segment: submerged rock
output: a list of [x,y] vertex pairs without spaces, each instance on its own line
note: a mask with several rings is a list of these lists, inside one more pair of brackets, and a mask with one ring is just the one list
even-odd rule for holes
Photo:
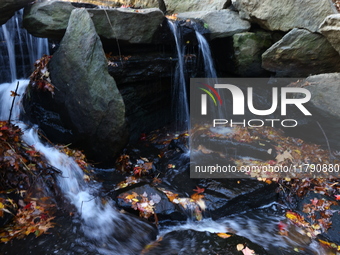
[[129,188],[124,189],[119,191],[119,193],[117,201],[117,205],[127,211],[133,213],[132,204],[124,200],[124,197],[135,193],[138,194],[139,201],[144,196],[147,202],[152,201],[154,213],[157,215],[157,219],[161,221],[162,220],[185,220],[186,217],[176,204],[170,202],[166,195],[155,187],[148,184],[140,185],[137,184]]
[[268,0],[232,0],[233,4],[240,12],[240,16],[260,25],[262,28],[273,31],[277,30],[288,31],[294,28],[304,28],[314,32],[318,31],[319,26],[327,16],[337,12],[331,1],[325,0],[312,0],[307,2],[303,1],[289,0],[284,1]]
[[279,41],[270,47],[262,56],[262,67],[267,70],[275,72],[277,76],[292,77],[305,77],[314,74],[333,72],[340,71],[340,58],[339,54],[326,39],[321,35],[316,33],[312,33],[304,29],[299,29],[295,28],[287,34]]
[[[190,159],[184,154],[179,153],[166,160],[166,162],[162,169],[158,169],[163,173],[158,177],[163,181],[159,186],[178,194],[181,197],[189,197],[196,192],[193,190],[199,187],[204,189],[203,195],[206,208],[203,213],[204,216],[218,219],[233,214],[239,213],[265,205],[271,202],[276,201],[277,197],[275,191],[277,187],[275,184],[269,184],[255,180],[256,179],[242,177],[236,178],[230,178],[212,179],[204,178],[200,179],[196,178],[190,178]],[[226,165],[229,163],[227,159],[223,159],[220,163]],[[168,168],[170,164],[173,168]]]
[[[161,239],[149,245],[148,248],[144,249],[143,254],[150,255],[169,254],[180,254],[213,255],[218,254],[223,255],[248,254],[244,252],[248,252],[250,254],[248,250],[253,250],[255,254],[262,255],[268,254],[265,249],[245,238],[234,234],[221,234],[206,232],[201,232],[193,230],[181,230],[179,231],[173,231],[164,235]],[[237,246],[241,244],[243,246]]]
[[[101,41],[95,31],[93,23],[88,12],[84,9],[75,9],[71,15],[67,30],[58,50],[57,50],[49,64],[50,74],[51,80],[55,87],[55,93],[53,96],[37,94],[31,102],[41,103],[41,106],[31,110],[31,116],[36,117],[35,111],[41,112],[42,118],[49,117],[39,108],[45,108],[53,116],[60,121],[64,128],[69,130],[73,134],[65,138],[64,134],[55,129],[52,122],[48,128],[41,127],[50,139],[56,142],[70,138],[69,142],[83,149],[89,158],[101,163],[111,164],[114,157],[125,145],[127,141],[127,130],[125,120],[125,108],[123,100],[116,86],[114,79],[108,74],[107,67],[107,61],[103,50]],[[31,94],[35,95],[33,89]]]

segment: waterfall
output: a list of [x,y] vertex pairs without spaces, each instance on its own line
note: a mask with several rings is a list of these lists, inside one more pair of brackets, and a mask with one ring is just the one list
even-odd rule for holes
[[180,41],[181,36],[180,31],[177,26],[177,25],[169,20],[168,21],[169,26],[174,36],[178,58],[178,62],[176,68],[174,80],[173,93],[173,105],[172,109],[176,110],[175,111],[176,123],[176,129],[180,131],[185,130],[189,128],[189,110],[187,92],[185,77],[184,54],[184,48]]
[[[44,54],[48,54],[47,40],[36,38],[22,31],[16,31],[19,27],[19,16],[15,15],[9,22],[2,26],[1,33],[1,39],[5,39],[7,48],[1,47],[1,56],[8,55],[8,61],[4,61],[7,69],[11,74],[11,82],[0,84],[0,120],[8,120],[13,98],[15,101],[11,117],[12,122],[21,128],[23,132],[22,138],[24,142],[33,147],[37,151],[43,154],[48,164],[61,171],[57,179],[58,185],[63,193],[76,208],[79,214],[82,223],[81,227],[86,237],[90,239],[96,254],[137,254],[150,240],[149,234],[155,229],[146,223],[122,213],[118,212],[110,199],[104,205],[101,199],[93,194],[97,194],[101,186],[98,182],[90,185],[83,180],[84,173],[74,160],[51,145],[46,145],[40,138],[38,134],[38,126],[30,127],[19,120],[22,109],[22,105],[21,101],[28,85],[29,80],[17,80],[17,69],[24,69],[26,64],[23,56],[29,56],[29,61],[32,64]],[[17,93],[21,96],[11,97],[11,91],[15,91],[18,81],[19,84]],[[15,61],[19,57],[23,61]]]
[[16,12],[14,16],[4,24],[0,28],[0,82],[14,82],[18,78],[27,78],[31,73],[34,62],[45,54],[49,55],[48,40],[44,38],[36,38],[29,34],[26,30],[21,28],[21,25],[23,10]]
[[200,51],[202,52],[204,64],[205,73],[205,77],[208,78],[217,78],[217,76],[213,61],[211,54],[210,48],[208,43],[204,36],[196,30],[195,32],[198,42]]

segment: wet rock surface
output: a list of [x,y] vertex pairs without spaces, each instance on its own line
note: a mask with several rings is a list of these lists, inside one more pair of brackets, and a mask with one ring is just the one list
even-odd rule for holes
[[50,255],[58,253],[65,254],[82,254],[89,255],[98,254],[98,250],[102,254],[107,254],[104,252],[110,252],[126,254],[140,254],[144,246],[156,238],[157,232],[156,228],[148,223],[133,216],[126,214],[120,214],[116,220],[119,225],[116,225],[115,230],[113,235],[104,240],[92,240],[86,236],[90,234],[84,231],[79,220],[76,215],[73,219],[64,212],[60,211],[57,215],[55,227],[50,229],[48,235],[43,235],[37,238],[32,234],[21,240],[16,239],[0,246],[0,252],[5,255],[30,254],[48,254]]
[[195,254],[199,255],[207,254],[211,255],[215,254],[228,255],[244,254],[241,250],[237,250],[237,245],[242,244],[245,249],[248,247],[248,249],[255,251],[256,254],[263,255],[268,254],[262,247],[258,245],[253,243],[246,238],[235,235],[225,238],[219,236],[215,233],[204,232],[200,232],[192,230],[184,230],[182,231],[174,231],[164,235],[162,239],[150,245],[150,248],[145,250],[145,254],[151,255],[162,254],[170,255],[171,254]]

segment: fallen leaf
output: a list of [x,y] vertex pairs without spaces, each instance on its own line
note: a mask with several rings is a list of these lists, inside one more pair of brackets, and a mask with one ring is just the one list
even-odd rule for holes
[[225,239],[231,237],[229,236],[233,236],[232,235],[225,233],[217,233],[218,236]]
[[288,150],[285,150],[282,154],[278,154],[275,159],[277,160],[277,163],[283,162],[287,159],[292,162],[293,162],[294,159]]
[[247,255],[254,255],[255,253],[255,251],[250,249],[247,247],[241,251],[244,253],[242,254]]
[[197,186],[195,187],[197,188],[192,190],[199,194],[204,192],[206,190],[203,188],[201,188]]
[[238,251],[240,251],[244,249],[244,245],[242,244],[238,244],[236,247]]

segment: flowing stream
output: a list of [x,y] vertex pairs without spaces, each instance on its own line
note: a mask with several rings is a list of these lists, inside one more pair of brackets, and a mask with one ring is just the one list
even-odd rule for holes
[[[97,182],[90,185],[83,180],[83,172],[72,159],[55,148],[42,142],[37,134],[38,127],[31,127],[20,121],[21,100],[28,84],[28,80],[17,80],[16,69],[22,63],[16,63],[15,54],[24,54],[21,50],[25,46],[21,46],[19,53],[15,52],[14,42],[10,39],[19,38],[10,33],[19,33],[15,30],[9,30],[6,23],[2,28],[2,35],[6,42],[8,52],[0,52],[2,57],[8,53],[8,70],[11,70],[11,82],[0,84],[0,120],[8,120],[13,97],[10,96],[11,91],[15,91],[18,81],[19,85],[18,93],[20,97],[16,97],[11,119],[17,125],[24,131],[23,137],[24,141],[45,155],[47,162],[54,167],[62,172],[58,179],[58,184],[65,195],[78,211],[82,230],[88,238],[79,241],[84,246],[89,246],[91,251],[86,254],[135,254],[137,250],[140,250],[148,239],[144,234],[153,230],[151,226],[139,220],[118,212],[110,200],[104,205],[98,196],[94,195],[98,193],[101,187]],[[269,205],[256,211],[229,217],[216,222],[208,219],[198,222],[189,222],[171,227],[161,226],[161,235],[170,231],[184,229],[192,229],[200,231],[219,232],[230,231],[246,237],[263,246],[273,254],[289,254],[296,247],[302,247],[306,250],[297,254],[315,254],[319,255],[328,254],[315,242],[305,243],[295,237],[280,236],[277,232],[277,226],[280,221],[285,219],[283,214],[271,208],[279,205]],[[175,36],[178,58],[179,69],[178,74],[180,95],[182,96],[183,111],[180,116],[183,124],[188,120],[188,110],[183,61],[183,50],[180,45],[176,26],[170,22],[169,24]],[[32,54],[30,58],[31,64],[43,54],[48,54],[47,41],[34,38],[27,36],[28,53]],[[211,77],[216,77],[208,45],[201,35],[197,34],[201,49],[208,57],[204,60],[209,67]],[[51,253],[68,254],[84,254],[86,253],[77,253],[71,246],[50,250]],[[79,235],[75,230],[73,235]],[[17,22],[14,17],[14,24]],[[47,246],[53,244],[43,244]],[[39,47],[30,49],[34,46]]]

